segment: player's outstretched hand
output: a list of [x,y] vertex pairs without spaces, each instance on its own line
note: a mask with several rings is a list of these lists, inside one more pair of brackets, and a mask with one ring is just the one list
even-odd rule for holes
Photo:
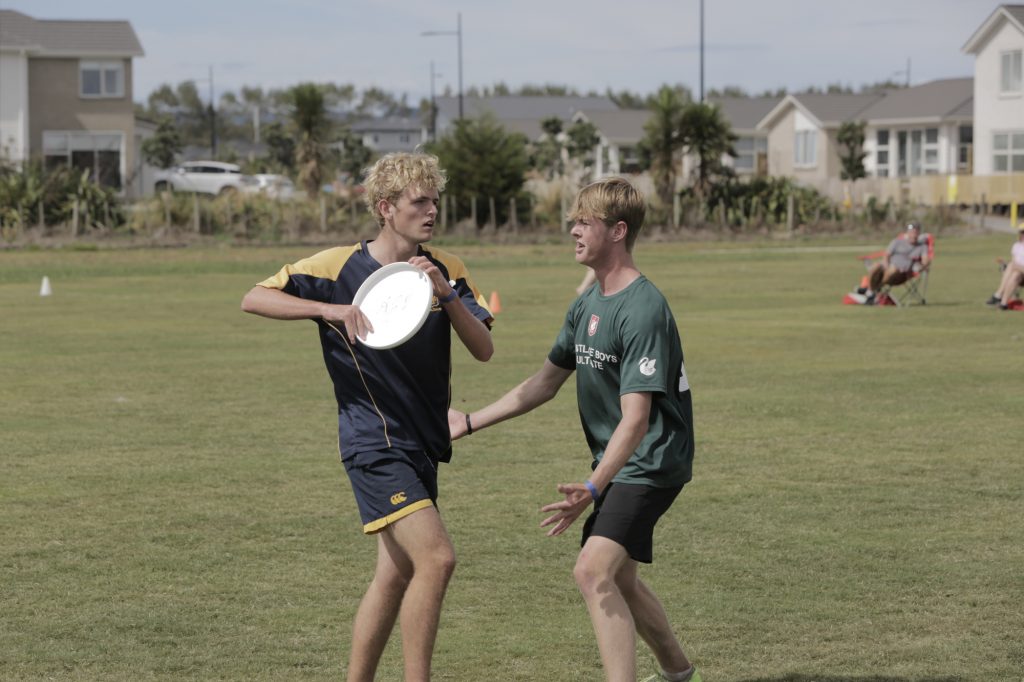
[[467,429],[466,414],[455,409],[449,408],[448,413],[448,420],[451,437],[453,441],[467,435]]
[[562,534],[582,513],[591,504],[592,496],[584,484],[571,483],[573,484],[559,484],[557,488],[558,492],[566,495],[564,500],[546,505],[541,508],[541,512],[557,512],[541,522],[540,527],[555,526],[546,534],[550,537]]

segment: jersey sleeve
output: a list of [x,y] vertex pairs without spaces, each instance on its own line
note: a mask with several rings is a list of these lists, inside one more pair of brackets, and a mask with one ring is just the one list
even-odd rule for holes
[[553,364],[563,369],[574,371],[576,367],[575,348],[575,311],[580,302],[578,298],[567,312],[563,325],[557,336],[548,358]]
[[668,392],[669,382],[677,376],[680,368],[668,366],[672,361],[671,344],[673,320],[665,307],[653,311],[649,309],[636,309],[627,313],[621,327],[623,349],[620,370],[620,394],[647,392],[664,394]]
[[355,248],[338,247],[326,250],[292,264],[286,265],[275,275],[259,283],[258,286],[280,290],[296,297],[323,302],[331,302],[334,284],[343,266]]

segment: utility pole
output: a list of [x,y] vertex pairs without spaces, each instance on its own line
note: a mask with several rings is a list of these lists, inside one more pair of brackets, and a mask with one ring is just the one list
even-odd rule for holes
[[700,103],[704,103],[704,55],[705,51],[704,38],[704,0],[699,0],[700,47],[700,58],[699,93]]

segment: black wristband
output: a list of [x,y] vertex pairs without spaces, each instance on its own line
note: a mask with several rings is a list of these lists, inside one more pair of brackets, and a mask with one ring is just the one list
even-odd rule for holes
[[445,296],[438,299],[439,304],[443,305],[451,302],[456,299],[458,295],[457,291],[453,288],[448,295]]
[[466,420],[467,435],[472,435],[473,431],[469,412],[465,414]]

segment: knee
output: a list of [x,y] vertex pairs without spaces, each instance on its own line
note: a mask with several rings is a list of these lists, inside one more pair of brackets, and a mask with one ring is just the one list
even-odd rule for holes
[[586,554],[581,554],[576,563],[573,570],[573,577],[579,589],[584,596],[597,594],[607,590],[609,580],[607,575],[591,562],[587,561]]
[[436,548],[419,567],[427,570],[439,580],[447,583],[453,574],[457,563],[457,561],[454,549],[449,546]]

